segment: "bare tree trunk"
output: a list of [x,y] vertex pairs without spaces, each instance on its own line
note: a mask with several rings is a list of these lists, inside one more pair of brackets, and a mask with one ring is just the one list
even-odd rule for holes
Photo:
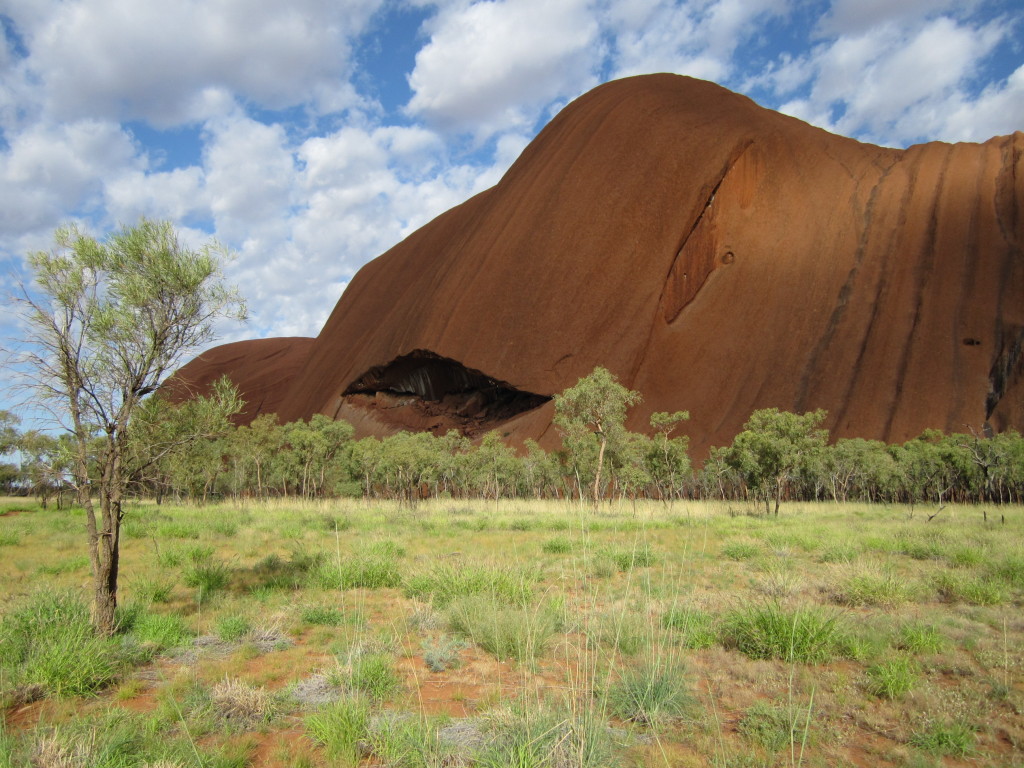
[[600,445],[593,491],[594,508],[598,507],[600,496],[600,482],[604,456],[607,442],[602,433],[598,432],[600,441]]

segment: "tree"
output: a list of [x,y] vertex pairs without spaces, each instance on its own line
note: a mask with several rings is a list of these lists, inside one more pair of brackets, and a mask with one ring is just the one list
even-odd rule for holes
[[678,411],[673,413],[663,412],[654,412],[650,418],[650,423],[655,432],[647,459],[647,464],[652,478],[656,484],[662,500],[669,500],[678,496],[682,483],[690,468],[688,452],[689,438],[685,436],[674,438],[668,437],[681,422],[689,419],[689,411]]
[[818,428],[827,413],[821,410],[800,414],[780,411],[775,407],[754,412],[725,454],[725,462],[740,474],[755,497],[763,498],[766,506],[766,514],[771,512],[770,502],[774,497],[774,514],[778,515],[781,499],[790,481],[810,462],[815,461],[827,444],[828,432]]
[[[142,219],[137,225],[123,227],[101,242],[71,226],[56,230],[54,250],[29,254],[28,263],[34,275],[35,291],[23,286],[17,299],[26,328],[27,351],[22,358],[35,391],[53,410],[71,435],[74,451],[71,475],[85,513],[94,593],[93,622],[102,634],[114,632],[119,568],[119,543],[122,503],[130,476],[127,465],[129,424],[147,395],[155,391],[187,353],[213,340],[215,321],[222,317],[244,317],[244,305],[233,290],[225,286],[220,269],[224,251],[213,242],[195,250],[182,244],[170,223]],[[90,481],[89,462],[95,461],[98,473],[95,484]],[[99,504],[98,516],[93,500],[94,490]]]
[[600,500],[602,467],[609,447],[614,450],[625,445],[627,432],[624,425],[627,409],[641,400],[640,394],[621,385],[613,374],[599,365],[591,374],[578,380],[576,385],[554,396],[555,408],[554,422],[563,433],[563,440],[579,471],[590,460],[595,437],[598,451],[593,459],[593,501],[596,506]]

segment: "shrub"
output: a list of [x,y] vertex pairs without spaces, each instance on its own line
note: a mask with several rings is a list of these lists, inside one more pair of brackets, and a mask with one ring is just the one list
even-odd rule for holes
[[704,611],[695,608],[674,606],[662,616],[662,626],[680,633],[683,647],[695,650],[708,648],[714,645],[718,639],[714,624],[714,617]]
[[393,659],[385,654],[375,653],[357,655],[352,662],[350,682],[353,689],[368,695],[372,700],[381,701],[387,699],[399,687],[399,679],[394,667]]
[[1007,597],[1004,586],[995,580],[985,577],[980,577],[962,573],[942,572],[935,575],[934,583],[936,590],[943,599],[952,602],[963,602],[976,605],[996,605],[1005,602]]
[[568,711],[534,703],[530,705],[518,705],[491,713],[487,725],[487,742],[474,763],[482,768],[512,768],[574,766],[578,768],[604,768],[610,764],[611,745],[607,729],[591,708],[584,708],[580,711]]
[[634,568],[649,567],[657,563],[657,558],[653,553],[649,545],[645,543],[629,549],[617,550],[609,552],[608,554],[620,572],[628,572]]
[[36,686],[44,693],[60,697],[85,695],[106,687],[116,679],[127,662],[134,660],[120,637],[108,638],[97,636],[91,626],[88,608],[78,596],[68,592],[38,592],[28,597],[8,612],[0,622],[0,666],[10,671],[9,679],[25,686]]
[[789,611],[783,610],[776,602],[758,606],[747,606],[730,611],[723,619],[720,633],[724,643],[755,659],[778,659],[811,663],[824,663],[835,655],[841,635],[839,616],[814,606]]
[[573,546],[572,541],[568,538],[563,536],[559,536],[548,540],[542,544],[542,552],[549,554],[566,554],[572,551]]
[[145,612],[133,621],[130,632],[141,643],[155,646],[159,650],[180,646],[188,642],[195,635],[185,624],[180,616],[173,614],[160,614]]
[[1015,589],[1024,589],[1024,555],[1018,554],[1014,554],[1006,557],[989,569],[989,574],[992,579],[996,579]]
[[897,648],[914,653],[937,653],[942,651],[945,645],[945,640],[937,628],[933,625],[916,622],[911,622],[901,626],[898,632],[895,644]]
[[443,636],[434,641],[428,640],[423,642],[423,656],[425,664],[432,672],[439,673],[459,666],[460,662],[459,654],[466,646],[462,641],[447,636]]
[[194,562],[183,571],[183,581],[187,586],[196,588],[204,595],[225,589],[229,583],[230,569],[226,563],[219,561],[211,561],[207,562]]
[[305,728],[313,741],[323,746],[329,758],[336,760],[346,766],[356,766],[360,757],[360,743],[367,739],[369,732],[370,706],[364,699],[356,697],[346,697],[331,703],[305,718]]
[[871,606],[892,607],[905,602],[910,599],[912,592],[905,580],[889,570],[866,570],[850,575],[838,589],[836,595],[838,602],[853,606]]
[[760,553],[760,549],[757,544],[750,542],[730,542],[721,548],[721,554],[730,559],[737,561],[746,560],[755,557]]
[[551,638],[560,627],[560,618],[550,607],[542,606],[527,608],[509,606],[489,597],[473,596],[454,601],[450,606],[448,616],[450,629],[466,637],[500,660],[513,659],[521,663],[531,661],[544,653]]
[[302,621],[309,624],[321,626],[337,626],[343,623],[344,619],[344,614],[337,608],[330,606],[310,606],[302,610],[301,617]]
[[771,752],[776,752],[804,742],[808,735],[810,712],[799,708],[774,706],[760,700],[749,708],[736,728],[745,738]]
[[867,688],[870,693],[881,698],[890,699],[896,699],[900,698],[912,689],[917,680],[918,674],[916,664],[910,659],[902,655],[891,660],[874,665],[867,669],[868,681]]
[[643,724],[655,724],[667,718],[681,715],[695,700],[685,684],[685,673],[678,661],[662,658],[648,658],[636,664],[625,667],[617,680],[611,684],[607,692],[608,711],[621,719]]
[[405,594],[409,597],[432,600],[437,606],[444,607],[457,598],[473,596],[486,596],[501,602],[516,605],[527,605],[533,597],[533,586],[537,579],[536,572],[508,567],[493,567],[466,565],[440,564],[430,570],[407,579],[405,583]]
[[938,756],[950,755],[958,757],[966,757],[974,752],[975,736],[972,728],[961,722],[931,722],[922,730],[918,731],[911,735],[910,740],[911,744],[932,754]]
[[220,618],[217,622],[216,627],[216,634],[223,642],[228,643],[236,642],[246,636],[250,632],[252,628],[248,619],[240,615],[231,615]]

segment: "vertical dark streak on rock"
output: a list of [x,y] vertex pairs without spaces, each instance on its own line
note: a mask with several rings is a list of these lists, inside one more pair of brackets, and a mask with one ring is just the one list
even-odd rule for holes
[[[971,197],[970,216],[968,222],[966,240],[961,251],[962,256],[959,282],[960,290],[954,312],[951,317],[950,338],[953,365],[952,388],[953,407],[949,411],[949,420],[945,426],[945,432],[954,432],[962,426],[953,422],[954,414],[963,413],[965,397],[963,372],[967,370],[964,364],[964,344],[962,331],[962,319],[970,303],[974,298],[978,270],[975,252],[979,246],[979,223],[981,194],[976,194]],[[974,157],[977,164],[974,187],[978,193],[988,174],[990,152]]]
[[[820,337],[812,352],[804,369],[795,403],[795,411],[800,412],[806,411],[806,402],[811,381],[817,373],[821,357],[830,346],[833,338],[845,314],[848,301],[852,293],[867,247],[876,201],[882,187],[894,164],[889,166],[875,182],[873,186],[863,213],[861,232],[854,258],[854,262],[839,292],[825,332]],[[854,192],[855,196],[859,190],[859,183]]]
[[904,387],[911,355],[914,347],[916,331],[920,322],[928,286],[934,267],[939,211],[942,197],[941,193],[952,156],[952,150],[947,147],[933,197],[933,201],[924,245],[918,257],[914,272],[915,303],[913,319],[896,368],[896,391],[888,412],[883,433],[883,441],[892,442],[892,426],[904,394]]
[[[844,395],[839,399],[841,406],[835,416],[834,424],[837,428],[844,423],[852,398],[868,347],[872,339],[875,327],[883,303],[888,294],[889,274],[887,267],[893,251],[892,246],[884,251],[885,256],[880,268],[880,273],[875,285],[875,294],[871,305],[872,310],[863,334],[851,375],[847,378]],[[889,236],[891,244],[894,236],[905,229],[907,203],[912,198],[916,183],[916,176],[910,173],[908,182],[904,190],[897,227],[892,229]],[[900,156],[896,163],[888,167],[876,187],[880,194],[891,172],[902,163],[904,156]],[[866,243],[870,238],[872,233],[869,221],[862,236]]]

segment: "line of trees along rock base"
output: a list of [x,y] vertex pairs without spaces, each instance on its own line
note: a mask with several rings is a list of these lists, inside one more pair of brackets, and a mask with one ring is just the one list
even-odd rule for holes
[[[218,438],[193,441],[175,451],[155,455],[173,438],[171,425],[181,424],[180,408],[151,397],[130,430],[130,466],[138,467],[130,487],[135,494],[203,501],[227,496],[256,498],[361,496],[413,503],[424,498],[571,498],[594,504],[604,499],[717,499],[750,501],[762,506],[766,514],[777,514],[785,501],[852,501],[894,503],[1024,502],[1024,439],[1016,431],[987,436],[929,431],[899,446],[858,438],[829,441],[824,410],[798,414],[772,409],[756,410],[730,445],[714,448],[699,469],[691,466],[686,436],[674,436],[688,416],[686,412],[653,414],[650,435],[629,431],[623,426],[629,406],[640,399],[601,367],[556,398],[556,425],[563,436],[563,449],[549,453],[530,440],[516,451],[494,430],[473,441],[453,431],[446,434],[400,432],[390,437],[354,439],[351,425],[322,416],[282,425],[273,415],[261,415],[248,426],[224,428]],[[67,470],[67,443],[32,431],[19,436],[10,417],[5,423],[8,445],[21,448],[21,465],[6,467],[4,477],[8,492],[35,493],[45,501],[57,494]]]

